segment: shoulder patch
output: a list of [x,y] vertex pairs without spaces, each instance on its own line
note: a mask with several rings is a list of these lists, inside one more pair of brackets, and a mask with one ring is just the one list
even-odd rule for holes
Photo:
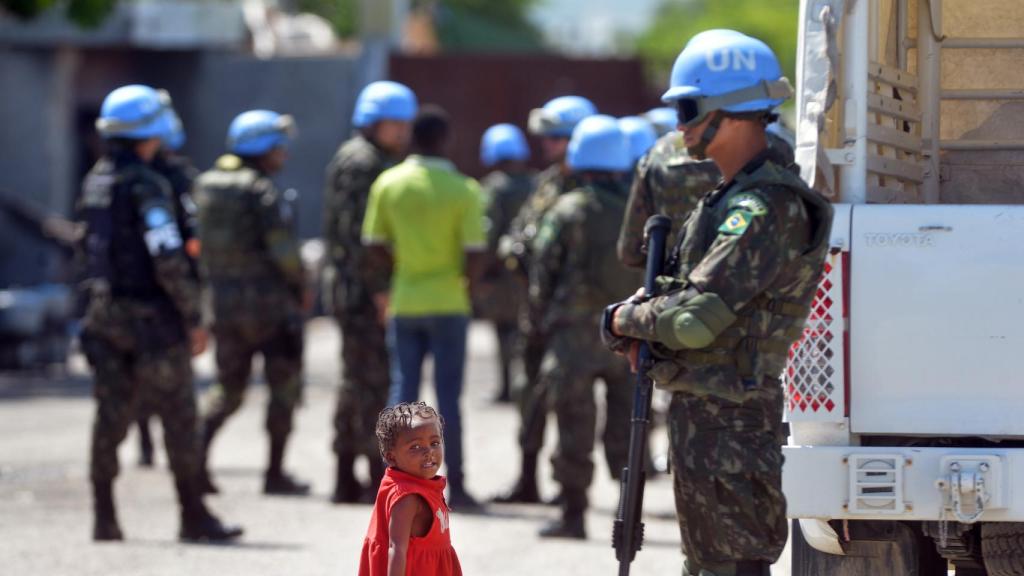
[[725,220],[718,229],[720,233],[737,236],[742,235],[748,228],[754,215],[747,210],[739,209],[734,209],[729,214]]
[[171,216],[168,210],[161,206],[154,206],[145,212],[144,216],[147,228],[152,229],[157,228],[166,224],[172,220]]
[[747,212],[754,216],[765,215],[768,211],[768,207],[764,200],[754,194],[746,193],[742,193],[730,199],[728,206],[731,209],[740,209]]

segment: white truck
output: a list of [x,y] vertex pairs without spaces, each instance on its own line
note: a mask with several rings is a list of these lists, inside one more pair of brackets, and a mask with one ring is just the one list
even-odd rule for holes
[[831,255],[802,340],[793,346],[784,376],[790,432],[783,481],[793,525],[793,576],[914,575],[1024,575],[1024,235],[1024,189],[1024,0],[802,0],[797,85],[797,158],[804,178],[836,201]]

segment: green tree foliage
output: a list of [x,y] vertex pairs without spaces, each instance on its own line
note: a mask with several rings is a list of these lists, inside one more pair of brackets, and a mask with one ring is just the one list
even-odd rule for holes
[[299,11],[312,13],[321,16],[330,22],[339,36],[345,38],[353,36],[356,32],[358,11],[357,0],[297,0],[295,6]]
[[510,23],[523,24],[527,23],[526,16],[531,8],[538,4],[538,0],[440,0],[442,5],[453,10],[466,11],[493,21]]
[[68,0],[64,2],[59,2],[55,0],[0,0],[3,9],[16,16],[25,19],[30,19],[55,6],[63,6],[69,19],[80,25],[88,27],[98,26],[112,10],[118,0]]
[[646,63],[653,82],[660,87],[667,82],[672,65],[689,38],[701,31],[714,28],[731,28],[761,39],[771,46],[778,56],[785,74],[794,82],[797,44],[799,0],[666,0],[659,9],[649,29],[638,38],[635,45],[637,53]]

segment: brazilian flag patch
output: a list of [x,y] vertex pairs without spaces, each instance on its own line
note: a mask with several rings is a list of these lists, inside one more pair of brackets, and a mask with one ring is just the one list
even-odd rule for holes
[[737,236],[742,235],[750,225],[753,215],[751,212],[744,210],[732,210],[718,229],[720,233]]

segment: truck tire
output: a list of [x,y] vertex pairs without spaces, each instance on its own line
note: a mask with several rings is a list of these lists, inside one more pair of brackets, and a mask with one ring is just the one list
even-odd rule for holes
[[998,523],[984,523],[981,528],[982,552],[985,564],[990,576],[1024,576],[1024,523]]
[[809,545],[804,538],[798,521],[793,520],[791,527],[791,576],[946,576],[946,563],[937,553],[931,541],[909,525],[899,522],[878,523],[888,528],[889,535],[875,540],[855,540],[848,545],[849,551],[847,556],[839,556],[818,551]]

